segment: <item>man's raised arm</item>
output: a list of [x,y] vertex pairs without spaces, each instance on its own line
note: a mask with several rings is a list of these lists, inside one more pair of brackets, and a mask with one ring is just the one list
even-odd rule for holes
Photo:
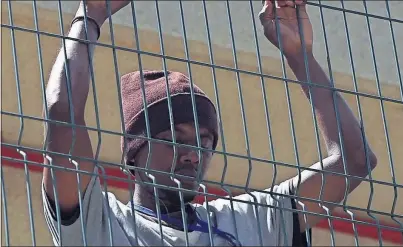
[[[347,194],[354,190],[362,181],[359,179],[346,178],[345,176],[332,174],[321,172],[323,164],[323,170],[354,176],[362,177],[366,177],[370,170],[374,169],[377,162],[376,158],[369,146],[365,147],[362,131],[359,123],[348,106],[339,93],[334,93],[328,89],[311,87],[312,103],[315,109],[318,125],[326,145],[328,157],[310,167],[319,171],[318,172],[305,170],[301,174],[300,182],[298,176],[293,178],[293,183],[295,187],[300,183],[298,190],[299,196],[318,200],[322,187],[322,173],[325,180],[322,193],[322,197],[323,205],[330,209],[335,207],[325,202],[337,203],[343,200],[347,187],[346,179],[349,186]],[[308,57],[308,68],[311,82],[317,84],[328,86],[331,85],[327,77],[311,53]],[[299,81],[306,81],[306,68],[304,64],[304,60],[302,59],[290,60],[288,62]],[[316,203],[302,200],[308,212],[327,213]],[[317,217],[307,214],[308,223],[311,228],[315,224],[324,217]],[[344,157],[345,165],[343,162],[341,141],[339,141],[338,122],[339,121],[344,147]],[[307,86],[301,86],[304,92],[309,98],[309,90]],[[333,94],[338,112],[339,120],[336,119],[335,105],[333,99]],[[305,225],[301,214],[300,218],[301,228]],[[297,206],[302,209],[300,205]]]
[[[301,173],[301,177],[292,177],[292,183],[297,190],[297,196],[319,201],[322,187],[322,173],[326,179],[323,186],[322,197],[322,204],[331,210],[335,207],[325,202],[337,203],[343,200],[347,187],[346,176],[326,173],[326,171],[330,171],[353,176],[366,177],[369,171],[375,167],[377,160],[369,146],[365,147],[363,135],[361,127],[351,110],[340,94],[329,89],[312,86],[310,91],[312,98],[312,105],[315,111],[318,125],[327,148],[327,158],[309,167],[318,170],[317,172],[305,170]],[[305,8],[305,1],[296,0],[295,4],[299,7],[295,7],[293,1],[278,1],[277,15],[279,18],[280,34],[283,50],[290,67],[299,81],[311,83],[328,87],[332,86],[326,75],[314,57],[312,50],[313,40],[313,33],[311,24]],[[260,19],[264,28],[265,35],[275,46],[280,47],[277,37],[277,29],[274,20],[274,5],[272,1],[266,1],[260,15]],[[305,200],[300,200],[305,206],[304,210],[315,213],[327,213],[318,203]],[[324,218],[314,216],[307,213],[307,224],[312,227]],[[348,194],[361,183],[360,179],[347,178],[349,185]],[[304,39],[304,48],[302,45],[297,17],[297,11],[299,11],[300,23],[303,29]],[[306,223],[303,214],[299,213],[301,231],[305,231]],[[304,93],[309,100],[309,89],[307,85],[300,85]],[[342,143],[339,139],[338,120],[339,121],[342,137]],[[344,147],[345,164],[343,163],[342,146]],[[307,59],[307,65],[305,67],[304,52]],[[298,209],[302,209],[301,205],[297,204]],[[336,115],[336,107],[338,115],[337,121]],[[323,164],[323,173],[321,163]],[[346,166],[346,173],[344,167]]]
[[[88,48],[93,53],[94,49],[94,45],[72,40],[65,39],[66,49],[62,47],[53,66],[47,86],[46,90],[47,102],[47,109],[51,120],[61,121],[67,123],[72,123],[71,115],[74,115],[74,124],[78,125],[85,126],[85,119],[84,114],[89,88],[89,75],[90,69]],[[84,128],[76,127],[73,141],[73,128],[49,122],[46,127],[47,135],[47,150],[64,154],[68,154],[72,146],[71,154],[76,157],[89,158],[93,158],[93,153],[88,131]],[[105,1],[87,1],[86,6],[81,2],[75,17],[84,17],[84,8],[88,17],[91,17],[94,21],[87,20],[88,30],[86,37],[84,20],[77,20],[72,26],[68,35],[69,38],[86,39],[92,42],[96,41],[99,34],[97,28],[97,24],[100,28],[108,16]],[[54,169],[55,178],[59,205],[63,211],[70,211],[75,209],[78,204],[78,187],[77,176],[75,172],[64,171],[59,169]],[[50,169],[45,167],[43,173],[44,186],[47,196],[54,201],[53,184]],[[54,166],[58,166],[75,169],[75,167],[66,157],[55,155],[51,155]],[[94,162],[84,161],[79,159],[75,159],[79,164],[79,169],[88,172],[93,172],[94,168]],[[129,3],[129,1],[111,1],[110,4],[112,14],[120,9]],[[89,175],[80,175],[81,192],[84,192],[91,178]],[[70,87],[71,97],[72,102],[69,102],[67,87],[68,82]],[[68,68],[69,82],[66,76],[66,66]],[[49,161],[45,159],[47,165]]]

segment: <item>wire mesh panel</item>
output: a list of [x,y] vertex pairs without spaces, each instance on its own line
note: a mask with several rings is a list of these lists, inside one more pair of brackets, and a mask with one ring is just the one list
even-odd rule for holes
[[2,149],[1,184],[2,206],[2,245],[193,246],[276,246],[403,245],[403,201],[399,195],[403,185],[403,155],[401,150],[403,111],[403,83],[400,69],[403,33],[402,2],[396,1],[109,1],[2,1]]

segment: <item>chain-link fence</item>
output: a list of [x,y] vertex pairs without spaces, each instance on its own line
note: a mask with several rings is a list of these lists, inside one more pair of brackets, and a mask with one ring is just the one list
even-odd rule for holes
[[401,150],[403,111],[403,85],[401,71],[403,30],[402,3],[398,1],[235,1],[104,1],[98,0],[79,5],[79,1],[2,1],[2,164],[1,168],[2,222],[2,245],[92,245],[191,246],[195,245],[236,246],[402,245],[403,241],[403,202],[399,193],[403,186],[403,154]]

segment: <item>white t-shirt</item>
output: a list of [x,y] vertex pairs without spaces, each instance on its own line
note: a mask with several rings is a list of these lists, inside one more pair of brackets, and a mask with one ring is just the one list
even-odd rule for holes
[[[90,246],[111,246],[111,236],[113,241],[113,246],[161,246],[160,224],[131,209],[130,204],[124,204],[117,199],[114,194],[104,192],[97,176],[94,176],[90,182],[82,200],[82,215],[72,218],[69,222],[64,220],[60,225],[61,233],[61,239],[59,233],[59,225],[56,219],[54,208],[48,198],[42,185],[42,191],[44,210],[44,215],[55,246],[84,246],[83,227],[86,233],[86,244]],[[245,194],[232,198],[243,202],[233,201],[234,213],[232,213],[230,200],[220,199],[208,202],[209,210],[206,209],[206,204],[193,206],[204,222],[207,222],[207,215],[210,215],[211,223],[221,231],[237,237],[242,246],[291,246],[293,242],[293,235],[295,235],[295,216],[291,210],[294,204],[290,198],[277,195],[272,196],[268,193],[252,192],[257,204],[264,204],[256,207],[253,203],[254,199],[250,194]],[[162,226],[164,246],[186,246],[186,233],[166,226]],[[189,246],[210,246],[210,234],[198,231],[188,232]],[[273,188],[273,192],[286,195],[291,193],[290,182],[284,182]],[[231,242],[213,233],[213,246],[232,246]],[[258,219],[260,224],[262,244],[259,236]],[[108,198],[109,206],[106,199]]]

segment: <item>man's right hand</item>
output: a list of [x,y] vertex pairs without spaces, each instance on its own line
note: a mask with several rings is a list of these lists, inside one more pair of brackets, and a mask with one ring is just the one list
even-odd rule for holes
[[[128,0],[83,0],[85,1],[81,1],[78,9],[76,13],[76,16],[84,16],[84,10],[86,10],[87,15],[91,17],[96,20],[100,28],[102,26],[104,22],[108,19],[109,15],[108,7],[109,9],[110,7],[110,15],[112,15],[127,5],[132,1]],[[85,9],[84,7],[85,4]]]

